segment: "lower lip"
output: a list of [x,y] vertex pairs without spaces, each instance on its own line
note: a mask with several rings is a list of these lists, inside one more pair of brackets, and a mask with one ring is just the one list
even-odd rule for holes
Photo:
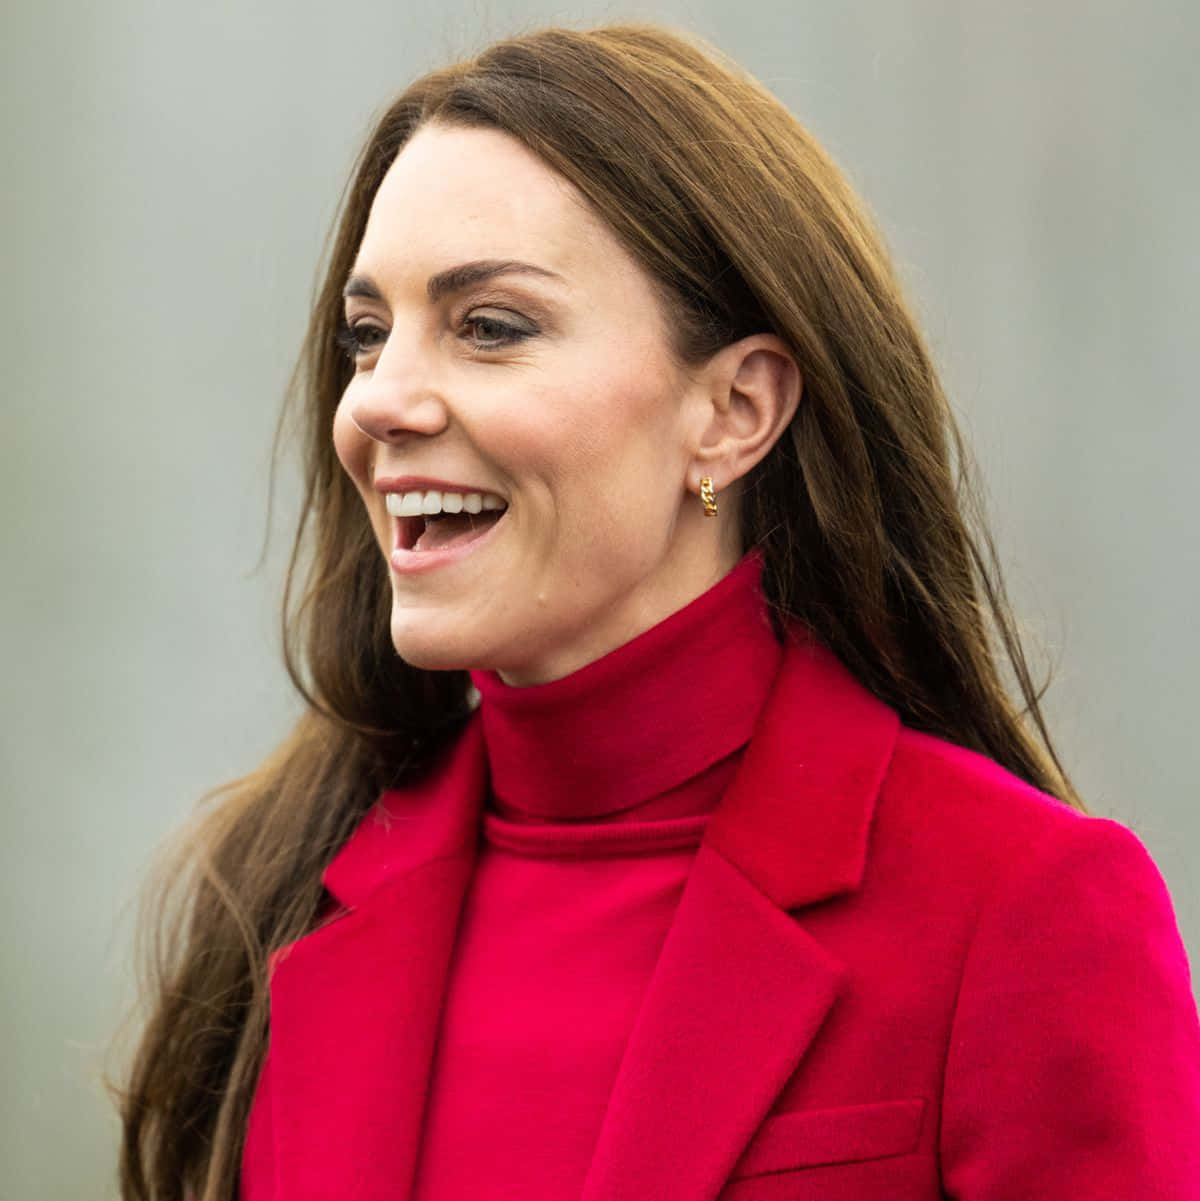
[[395,546],[391,552],[390,563],[393,571],[401,575],[415,575],[457,562],[467,557],[490,540],[507,519],[507,511],[483,533],[470,541],[442,549],[418,551]]

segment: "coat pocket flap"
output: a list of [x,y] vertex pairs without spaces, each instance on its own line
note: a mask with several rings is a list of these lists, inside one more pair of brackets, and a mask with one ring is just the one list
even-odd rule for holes
[[750,1176],[807,1166],[874,1159],[911,1152],[919,1142],[925,1099],[914,1098],[902,1100],[826,1109],[790,1111],[768,1117],[752,1138],[735,1167],[732,1177]]

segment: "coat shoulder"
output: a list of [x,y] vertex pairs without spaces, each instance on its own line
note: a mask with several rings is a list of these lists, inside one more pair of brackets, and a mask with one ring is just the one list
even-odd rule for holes
[[1053,845],[1093,845],[1112,842],[1146,853],[1136,834],[1118,821],[1088,814],[1036,788],[987,757],[934,736],[902,727],[880,793],[876,823],[883,842],[904,844],[913,860],[938,865],[960,877],[982,883],[992,880]]
[[891,795],[918,796],[929,802],[958,808],[983,820],[991,814],[1010,822],[1029,823],[1037,827],[1086,818],[1085,814],[1060,799],[1038,789],[986,756],[936,736],[901,726],[884,787]]

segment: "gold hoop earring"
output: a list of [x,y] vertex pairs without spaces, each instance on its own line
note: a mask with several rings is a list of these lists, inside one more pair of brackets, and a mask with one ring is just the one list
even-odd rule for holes
[[710,517],[717,516],[718,510],[711,477],[705,476],[700,479],[700,497],[704,506],[704,515]]

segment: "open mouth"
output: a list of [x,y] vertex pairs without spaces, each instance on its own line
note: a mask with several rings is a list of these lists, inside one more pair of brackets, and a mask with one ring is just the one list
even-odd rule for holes
[[506,510],[502,509],[477,513],[446,513],[397,517],[398,534],[397,547],[404,550],[418,552],[446,549],[468,543],[482,536],[502,518]]

